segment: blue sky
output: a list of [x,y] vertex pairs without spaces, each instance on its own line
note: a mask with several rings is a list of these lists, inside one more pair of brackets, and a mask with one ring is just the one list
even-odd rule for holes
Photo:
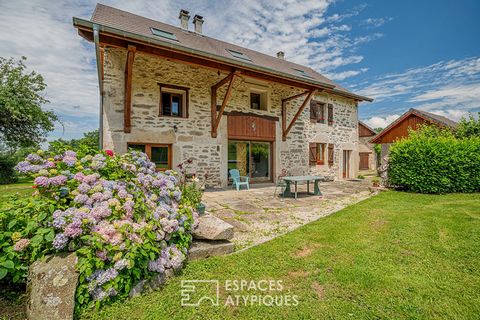
[[[384,127],[412,106],[457,120],[469,112],[480,111],[480,19],[474,16],[480,12],[480,1],[395,1],[265,0],[186,1],[182,0],[104,0],[104,4],[176,25],[179,9],[184,8],[205,17],[204,34],[273,55],[279,50],[286,51],[286,59],[312,67],[355,92],[374,97],[376,102],[360,104],[360,118],[374,127]],[[72,16],[89,18],[96,4],[94,0],[18,0],[14,1],[0,1],[0,56],[17,58],[25,54],[28,66],[44,75],[48,85],[46,96],[51,102],[44,108],[56,111],[62,119],[63,125],[59,125],[49,138],[65,138],[80,137],[83,132],[94,129],[98,122],[98,93],[93,46],[79,37],[72,25]]]

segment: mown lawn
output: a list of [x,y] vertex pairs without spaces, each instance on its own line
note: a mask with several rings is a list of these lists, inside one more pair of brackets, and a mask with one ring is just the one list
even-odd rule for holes
[[24,178],[20,178],[18,182],[14,184],[0,185],[0,204],[6,201],[8,201],[8,197],[17,193],[21,195],[30,195],[32,194],[34,190],[32,188],[32,181],[28,179]]
[[[189,263],[180,276],[172,279],[161,290],[93,312],[83,314],[84,319],[330,319],[478,319],[480,315],[480,209],[479,194],[423,195],[395,192],[386,192],[264,244],[233,255]],[[220,306],[212,306],[205,302],[198,308],[181,306],[181,279],[218,279],[220,283]],[[299,300],[298,306],[224,306],[228,295],[297,295]],[[262,292],[258,291],[228,291],[223,287],[224,280],[255,280],[270,279],[283,281],[283,291]],[[200,291],[211,295],[214,289],[205,289]]]

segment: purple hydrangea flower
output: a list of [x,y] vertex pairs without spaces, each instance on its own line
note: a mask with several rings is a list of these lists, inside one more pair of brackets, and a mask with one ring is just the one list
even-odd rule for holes
[[127,259],[121,259],[119,260],[114,264],[114,268],[119,271],[125,269],[123,268],[128,267],[129,264]]
[[73,150],[68,150],[64,152],[64,157],[72,157],[76,158],[77,156],[76,152],[72,151]]
[[107,282],[112,280],[118,276],[118,271],[114,268],[110,268],[108,269],[98,276],[96,280],[98,285],[100,286],[106,283]]
[[77,195],[74,199],[75,202],[81,204],[85,204],[88,200],[89,199],[88,195],[84,194],[81,194]]
[[49,184],[49,178],[48,178],[44,176],[40,176],[36,178],[35,177],[34,184],[41,187],[47,187]]
[[63,159],[63,161],[66,165],[71,167],[74,166],[77,160],[75,157],[68,156],[64,156]]
[[58,250],[63,249],[66,245],[68,241],[68,237],[64,234],[62,233],[60,233],[56,235],[52,243],[54,248]]
[[67,177],[63,175],[59,175],[49,179],[49,184],[53,185],[58,186],[65,184],[67,180]]

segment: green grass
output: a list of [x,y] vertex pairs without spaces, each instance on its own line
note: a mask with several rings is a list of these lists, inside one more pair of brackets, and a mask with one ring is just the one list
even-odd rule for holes
[[32,185],[32,181],[28,179],[24,178],[20,178],[18,182],[14,184],[0,185],[0,202],[7,201],[8,197],[17,193],[21,195],[31,195],[33,192]]
[[[394,192],[386,192],[264,244],[233,255],[192,262],[183,270],[181,275],[172,279],[160,290],[83,315],[84,318],[101,319],[326,319],[473,319],[480,317],[480,208],[479,194],[425,195]],[[187,279],[218,279],[221,283],[227,279],[261,280],[265,279],[282,280],[283,291],[269,293],[279,295],[298,295],[299,305],[286,307],[246,306],[224,306],[225,300],[229,294],[249,295],[246,291],[240,293],[226,291],[222,285],[220,289],[220,306],[181,307],[180,281]],[[213,289],[205,289],[200,292],[212,293]],[[269,294],[257,291],[249,294]]]

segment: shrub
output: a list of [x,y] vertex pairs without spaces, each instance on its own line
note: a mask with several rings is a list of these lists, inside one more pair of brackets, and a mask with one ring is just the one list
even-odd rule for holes
[[17,182],[18,178],[14,169],[14,168],[16,164],[16,159],[13,157],[9,155],[4,153],[0,153],[0,184],[7,184]]
[[411,191],[423,193],[475,192],[480,191],[480,137],[474,137],[462,139],[458,139],[449,130],[443,130],[433,127],[425,126],[416,131],[411,131],[408,138],[403,139],[393,144],[390,149],[388,178],[390,185],[398,186]]
[[76,294],[76,312],[86,307],[97,306],[127,297],[133,285],[139,280],[150,278],[157,274],[177,270],[181,268],[191,241],[191,232],[196,220],[196,212],[183,201],[176,173],[171,171],[164,173],[156,172],[154,163],[150,162],[144,153],[133,152],[120,156],[114,155],[109,151],[79,158],[75,152],[67,151],[62,155],[48,157],[41,152],[37,154],[31,154],[16,166],[17,171],[34,176],[34,194],[29,198],[13,198],[0,209],[0,278],[10,283],[25,282],[28,265],[46,254],[63,251],[75,251],[78,257],[79,283]]

